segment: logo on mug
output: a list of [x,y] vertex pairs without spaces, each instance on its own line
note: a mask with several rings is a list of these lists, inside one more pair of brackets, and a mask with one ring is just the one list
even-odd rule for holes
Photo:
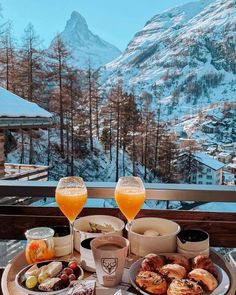
[[103,271],[108,274],[110,275],[116,271],[118,264],[118,258],[101,258],[101,262]]

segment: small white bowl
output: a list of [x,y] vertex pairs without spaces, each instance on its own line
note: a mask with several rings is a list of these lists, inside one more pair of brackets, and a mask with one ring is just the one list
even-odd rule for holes
[[[180,227],[177,223],[170,220],[159,218],[153,218],[140,218],[136,219],[132,222],[131,233],[131,252],[138,256],[144,256],[150,253],[169,253],[176,252],[176,237],[179,231],[180,231]],[[147,236],[143,233],[148,230],[153,230],[159,233],[161,236]]]
[[95,272],[96,270],[95,266],[95,262],[93,256],[91,248],[90,243],[94,238],[89,238],[82,241],[80,246],[81,262],[80,264],[83,269],[90,272]]
[[55,234],[53,235],[59,235],[53,237],[54,243],[54,253],[55,257],[59,257],[64,256],[70,254],[71,250],[71,241],[70,230],[68,226],[57,226],[53,227]]
[[89,215],[91,216],[87,216],[79,218],[75,221],[74,226],[74,246],[77,251],[80,251],[80,245],[83,240],[88,238],[97,237],[104,235],[104,233],[93,233],[88,231],[90,231],[90,227],[89,223],[95,223],[103,226],[107,224],[112,226],[115,230],[112,232],[106,233],[110,235],[115,235],[122,236],[123,234],[123,230],[125,225],[123,221],[120,219],[112,216],[106,215]]
[[200,252],[204,251],[209,248],[209,234],[206,232],[201,230],[195,229],[189,229],[187,230],[182,230],[178,233],[177,238],[177,247],[182,249],[183,250],[195,252]]
[[183,255],[187,258],[193,258],[199,255],[203,255],[209,257],[209,250],[210,252],[209,248],[206,249],[201,251],[197,251],[185,250],[178,247],[177,248],[177,252]]

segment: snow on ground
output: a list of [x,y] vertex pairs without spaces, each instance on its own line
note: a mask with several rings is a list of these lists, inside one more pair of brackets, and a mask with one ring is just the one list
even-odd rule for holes
[[3,117],[52,117],[52,114],[40,107],[36,104],[28,101],[20,97],[1,87],[0,88],[0,116]]
[[[195,211],[199,211],[220,212],[236,212],[236,203],[227,202],[223,203],[211,202],[212,203],[207,203],[196,207],[191,210]],[[85,207],[109,208],[113,208],[117,207],[116,203],[114,199],[92,199],[88,198]],[[164,201],[159,201],[147,200],[143,206],[142,208],[145,209],[166,209],[166,202]],[[47,207],[57,207],[57,205],[54,198],[46,198],[44,201],[43,199],[33,203],[34,206]],[[179,206],[181,205],[179,201],[174,201],[169,203],[169,209],[178,210]]]
[[201,211],[218,212],[236,212],[236,203],[234,202],[221,203],[211,202],[194,208],[194,211]]

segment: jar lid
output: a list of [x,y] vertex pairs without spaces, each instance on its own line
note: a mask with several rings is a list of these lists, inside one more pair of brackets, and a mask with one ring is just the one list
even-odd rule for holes
[[26,231],[25,234],[26,238],[33,239],[44,239],[49,238],[54,236],[54,230],[48,227],[35,227],[37,228],[33,228]]

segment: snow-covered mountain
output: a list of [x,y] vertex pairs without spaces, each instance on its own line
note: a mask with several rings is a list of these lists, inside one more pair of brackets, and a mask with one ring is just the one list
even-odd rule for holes
[[128,45],[123,54],[103,67],[102,83],[109,89],[114,82],[122,77],[126,88],[135,89],[136,94],[140,94],[144,90],[151,93],[156,93],[156,99],[153,98],[153,108],[161,104],[161,115],[167,119],[180,117],[190,112],[196,112],[211,103],[236,100],[236,0],[201,0],[165,11],[149,20],[141,31],[137,33]]
[[111,44],[105,41],[101,38],[93,33],[89,30],[88,25],[84,17],[77,12],[73,11],[70,18],[67,22],[64,31],[60,35],[63,40],[67,46],[72,52],[73,58],[73,63],[82,68],[88,68],[88,63],[90,63],[93,68],[97,68],[109,62],[119,56],[121,52],[118,48]]

